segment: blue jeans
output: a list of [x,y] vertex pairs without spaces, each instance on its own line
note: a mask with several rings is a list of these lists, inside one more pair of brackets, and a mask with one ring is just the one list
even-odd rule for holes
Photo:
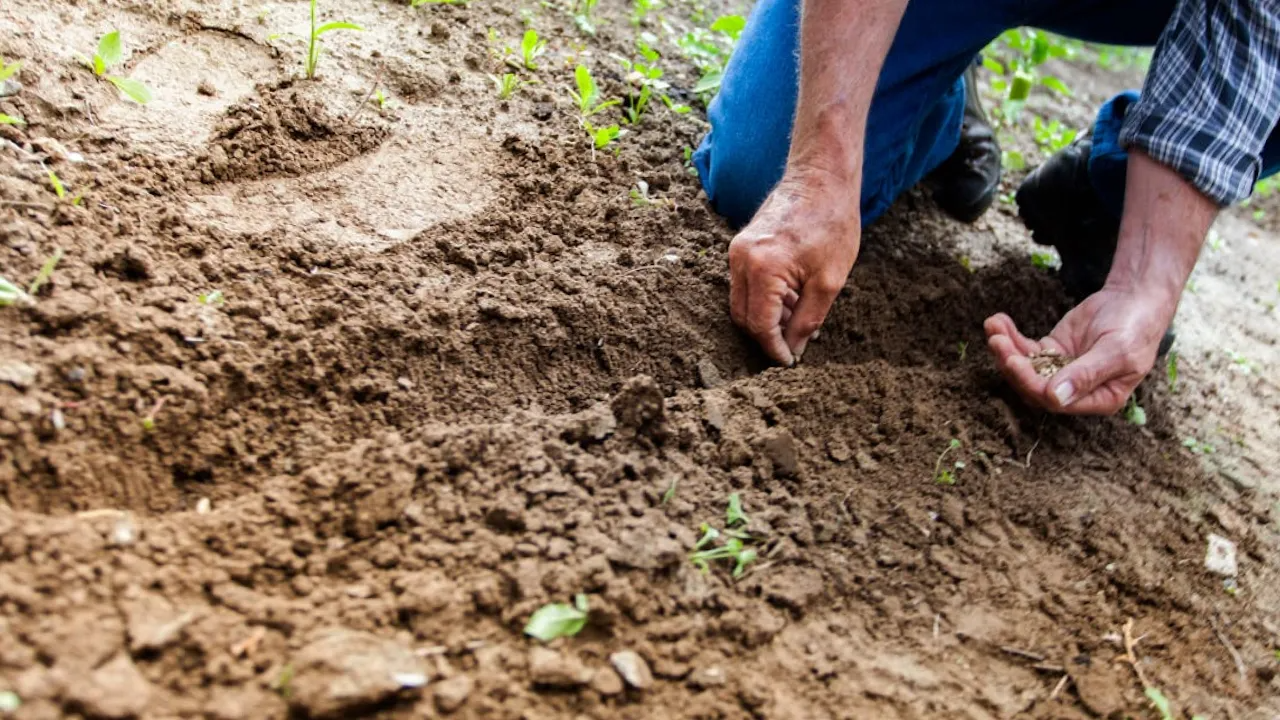
[[[1169,19],[1176,0],[910,0],[881,73],[870,110],[864,153],[861,211],[864,227],[884,213],[896,198],[948,158],[958,145],[966,95],[962,74],[977,53],[1004,30],[1028,25],[1089,41],[1121,45],[1153,45]],[[798,89],[799,0],[758,0],[726,70],[720,93],[709,106],[711,129],[693,157],[711,205],[735,226],[745,226],[782,176],[788,152]],[[1093,130],[1094,149],[1090,159],[1090,180],[1104,202],[1118,216],[1122,210],[1127,156],[1117,140],[1125,109],[1138,95],[1130,91],[1113,98],[1101,108]],[[1264,177],[1280,169],[1280,133],[1273,133],[1263,152]]]

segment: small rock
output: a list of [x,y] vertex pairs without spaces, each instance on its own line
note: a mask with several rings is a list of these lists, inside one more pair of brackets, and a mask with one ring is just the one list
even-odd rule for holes
[[474,688],[474,682],[469,676],[460,674],[436,684],[434,699],[437,709],[443,713],[451,713],[460,708],[466,701]]
[[696,689],[705,689],[724,686],[727,679],[725,671],[721,668],[716,666],[695,669],[687,680],[687,684]]
[[725,401],[721,398],[709,395],[703,398],[704,421],[706,425],[718,433],[722,433],[727,423]]
[[0,362],[0,383],[8,383],[20,390],[25,390],[33,385],[39,373],[37,368],[29,364],[14,360]]
[[709,389],[719,386],[724,382],[723,378],[717,366],[710,359],[702,358],[697,361],[695,368],[698,382],[701,387]]
[[553,650],[537,646],[529,654],[529,670],[534,685],[548,688],[569,689],[587,685],[593,677],[592,672],[575,659],[568,658]]
[[21,93],[24,85],[15,79],[8,79],[0,83],[0,98],[15,96]]
[[89,718],[101,718],[107,720],[120,720],[136,717],[143,713],[150,700],[152,690],[148,681],[143,677],[127,654],[119,653],[108,662],[79,680],[67,684],[66,695],[67,702]]
[[798,473],[799,463],[795,437],[788,430],[781,428],[773,428],[765,432],[760,442],[760,448],[762,453],[771,460],[776,475],[783,477],[793,477]]
[[211,500],[206,497],[201,497],[197,502],[195,506],[195,512],[198,514],[207,514],[211,512]]
[[866,471],[873,471],[879,468],[879,464],[865,451],[860,450],[855,455],[855,461],[859,469]]
[[133,544],[137,538],[137,529],[133,518],[131,514],[125,513],[114,522],[109,538],[109,544],[116,547],[127,547]]
[[289,703],[293,709],[313,718],[333,718],[350,717],[355,709],[379,704],[402,694],[411,694],[420,690],[427,682],[426,669],[421,659],[408,648],[395,641],[383,639],[371,634],[343,629],[330,629],[321,633],[316,639],[301,649],[294,657]]
[[610,661],[621,677],[629,686],[641,690],[649,688],[653,683],[653,675],[647,663],[642,656],[633,651],[626,650],[613,653],[610,657]]
[[607,697],[615,696],[620,694],[625,690],[623,680],[614,669],[605,667],[598,670],[593,674],[590,684],[590,687],[602,696]]
[[651,376],[641,375],[628,380],[611,403],[611,408],[619,426],[634,429],[637,434],[644,434],[656,437],[662,435],[665,428],[665,410],[664,399],[661,390]]
[[206,79],[200,82],[197,87],[197,93],[203,96],[210,97],[216,97],[218,93],[216,87],[209,81]]
[[852,456],[852,452],[848,445],[842,441],[837,440],[829,443],[828,448],[828,453],[831,459],[839,463],[847,462]]
[[1208,539],[1206,556],[1204,564],[1208,571],[1227,577],[1235,577],[1238,573],[1236,546],[1231,540],[1215,534],[1209,534]]

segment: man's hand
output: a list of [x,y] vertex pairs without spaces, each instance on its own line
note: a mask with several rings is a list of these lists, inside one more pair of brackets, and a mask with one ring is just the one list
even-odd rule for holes
[[[1023,336],[1008,315],[998,314],[985,321],[988,344],[1002,373],[1027,402],[1055,412],[1075,414],[1113,414],[1122,409],[1133,390],[1152,369],[1162,336],[1173,319],[1182,292],[1219,207],[1179,175],[1138,150],[1129,151],[1125,205],[1115,257],[1104,288],[1069,312],[1048,337],[1036,342]],[[1047,351],[1077,358],[1049,379],[1039,376],[1032,367],[1030,355]]]
[[860,244],[860,220],[857,202],[844,195],[838,182],[832,191],[815,181],[784,179],[768,198],[751,223],[730,243],[729,255],[731,281],[730,306],[733,321],[748,331],[772,359],[789,367],[800,358],[811,336],[818,330],[852,269]]
[[[1002,313],[988,318],[984,325],[990,348],[1002,373],[1028,403],[1055,412],[1086,415],[1109,415],[1121,410],[1136,387],[1152,369],[1160,342],[1176,310],[1178,297],[1163,297],[1131,290],[1105,288],[1066,314],[1048,337],[1036,342],[1023,336],[1010,317]],[[1030,355],[1049,352],[1077,359],[1051,377],[1043,377],[1033,368]]]

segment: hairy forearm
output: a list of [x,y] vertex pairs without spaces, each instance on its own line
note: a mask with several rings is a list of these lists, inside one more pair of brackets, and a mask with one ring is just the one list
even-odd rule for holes
[[791,176],[816,174],[832,178],[857,199],[860,189],[863,151],[868,113],[878,78],[908,0],[805,0],[803,5],[799,96],[787,172]]
[[1170,314],[1176,309],[1177,301],[1195,265],[1206,235],[1218,212],[1218,206],[1174,171],[1158,163],[1140,151],[1131,150],[1128,165],[1124,210],[1115,258],[1106,284],[1111,287],[1127,289],[1153,295],[1170,302]]

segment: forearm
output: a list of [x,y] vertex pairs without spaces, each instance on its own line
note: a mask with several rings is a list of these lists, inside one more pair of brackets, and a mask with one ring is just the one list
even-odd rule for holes
[[1167,302],[1170,316],[1176,309],[1177,301],[1194,267],[1207,233],[1219,210],[1216,203],[1198,190],[1175,171],[1153,160],[1141,151],[1131,150],[1128,167],[1124,210],[1115,258],[1107,282],[1107,287],[1135,291],[1151,295]]
[[789,176],[821,175],[834,180],[855,198],[859,197],[867,116],[880,72],[907,4],[907,0],[806,0],[803,6],[799,94],[787,172]]

